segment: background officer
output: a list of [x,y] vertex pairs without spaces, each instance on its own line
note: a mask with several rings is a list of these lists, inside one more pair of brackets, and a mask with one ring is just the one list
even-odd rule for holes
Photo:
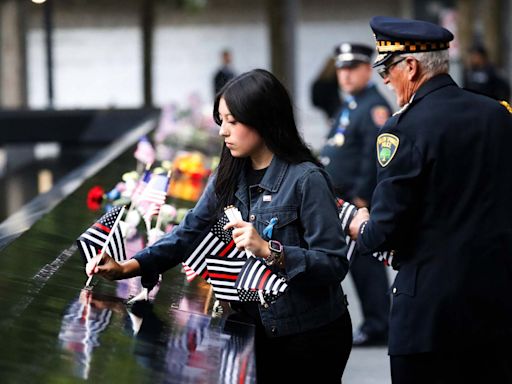
[[475,92],[480,93],[498,100],[504,100],[508,102],[510,99],[510,86],[507,79],[500,74],[498,70],[489,59],[487,51],[483,45],[475,43],[469,50],[469,57],[468,64],[464,71],[463,84],[464,88]]
[[366,209],[360,209],[350,225],[350,232],[361,253],[391,249],[395,251],[392,264],[398,273],[392,286],[393,300],[390,318],[389,347],[393,383],[512,383],[512,299],[512,221],[509,216],[512,211],[512,157],[509,152],[512,142],[512,118],[506,107],[493,99],[460,89],[448,74],[449,65],[448,46],[453,36],[448,30],[427,22],[375,16],[370,23],[377,40],[378,55],[375,63],[385,83],[393,87],[401,110],[388,120],[377,138],[378,176],[369,217]]
[[[370,63],[374,48],[361,44],[343,43],[335,48],[335,61],[338,84],[343,93],[343,102],[321,153],[321,159],[331,177],[338,194],[346,201],[351,201],[358,207],[368,206],[375,186],[376,174],[375,140],[380,128],[390,116],[390,106],[371,81],[372,69]],[[362,257],[354,259],[350,270],[361,304],[363,316],[363,322],[354,336],[353,344],[356,346],[386,344],[390,298],[387,293],[389,285],[385,266],[371,258]]]

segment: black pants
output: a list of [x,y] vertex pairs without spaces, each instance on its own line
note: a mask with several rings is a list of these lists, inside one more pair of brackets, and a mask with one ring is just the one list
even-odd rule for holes
[[369,335],[387,335],[388,327],[388,322],[390,307],[389,282],[385,265],[370,256],[364,256],[356,255],[350,267],[350,272],[358,295],[360,300],[363,317],[363,322],[359,329]]
[[256,326],[256,357],[257,379],[258,384],[279,383],[312,383],[319,382],[340,384],[342,375],[349,357],[352,346],[352,328],[350,314],[346,311],[340,318],[329,324],[309,331],[293,335],[271,338],[266,336],[262,327]]
[[505,346],[488,345],[469,349],[447,352],[433,352],[390,357],[392,382],[394,384],[488,384],[512,384],[512,350],[510,344]]

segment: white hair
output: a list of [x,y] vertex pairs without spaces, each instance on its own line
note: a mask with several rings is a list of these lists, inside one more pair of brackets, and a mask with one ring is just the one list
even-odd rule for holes
[[[449,59],[448,50],[440,50],[438,51],[420,52],[404,54],[400,55],[402,57],[407,57],[411,56],[417,60],[428,78],[444,73],[448,73],[449,69]],[[405,62],[402,62],[397,65],[405,65]]]

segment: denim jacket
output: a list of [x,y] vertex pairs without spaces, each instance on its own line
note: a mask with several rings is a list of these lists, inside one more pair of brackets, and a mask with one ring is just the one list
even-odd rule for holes
[[[260,235],[273,217],[278,219],[273,229],[272,238],[280,242],[284,247],[285,269],[280,271],[287,279],[289,286],[286,292],[267,308],[259,305],[261,320],[269,336],[282,336],[306,331],[330,323],[342,315],[346,310],[345,298],[340,284],[348,271],[349,265],[346,255],[346,245],[343,237],[330,181],[325,171],[311,163],[289,164],[275,156],[259,185],[248,187],[244,175],[240,176],[236,194],[235,206],[240,210],[244,220],[252,222]],[[201,198],[177,228],[154,244],[138,253],[135,257],[140,263],[142,274],[161,273],[185,260],[193,250],[193,245],[209,230],[216,207],[216,197],[214,191],[214,176],[212,176]]]

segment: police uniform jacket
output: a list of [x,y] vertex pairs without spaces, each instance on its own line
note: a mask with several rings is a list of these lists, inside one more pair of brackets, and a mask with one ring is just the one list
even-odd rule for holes
[[377,139],[378,175],[369,222],[361,228],[358,245],[360,251],[395,249],[396,253],[392,264],[399,270],[392,288],[393,300],[390,318],[389,351],[391,355],[419,353],[457,347],[474,347],[484,342],[496,342],[512,335],[512,197],[512,119],[507,109],[492,99],[460,89],[448,75],[439,75],[423,84],[405,109],[388,120]]
[[331,177],[334,185],[342,194],[344,199],[358,197],[370,202],[376,180],[375,153],[375,139],[379,130],[390,115],[390,108],[388,103],[378,91],[375,85],[371,85],[353,97],[354,101],[350,103],[345,100],[341,110],[348,107],[349,115],[349,123],[345,128],[343,145],[339,146],[335,145],[334,138],[342,117],[342,112],[339,113],[329,133],[326,144],[321,152],[321,157],[327,171]]

